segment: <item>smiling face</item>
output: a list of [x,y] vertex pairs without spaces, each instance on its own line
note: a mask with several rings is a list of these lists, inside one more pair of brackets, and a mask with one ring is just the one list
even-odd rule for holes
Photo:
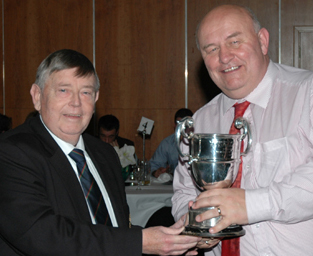
[[54,134],[61,139],[75,146],[78,141],[79,137],[87,127],[93,114],[96,101],[97,101],[99,92],[95,90],[95,77],[93,74],[88,76],[80,77],[76,76],[76,67],[55,72],[50,75],[46,81],[42,91],[37,84],[33,84],[31,90],[32,99],[36,110],[40,113],[45,124],[50,130]]
[[263,28],[256,34],[252,19],[244,8],[236,6],[227,6],[218,7],[208,13],[201,23],[197,35],[201,53],[210,76],[215,83],[229,98],[240,99],[245,97],[255,89],[265,75],[269,61],[267,54],[269,36],[267,30]]

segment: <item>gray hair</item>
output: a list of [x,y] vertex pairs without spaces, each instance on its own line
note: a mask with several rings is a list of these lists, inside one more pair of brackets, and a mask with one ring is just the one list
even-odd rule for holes
[[[254,28],[256,34],[260,31],[261,27],[261,25],[259,21],[256,16],[250,8],[245,6],[239,5],[235,5],[242,8],[243,8],[250,17],[252,19]],[[200,50],[200,47],[198,39],[198,31],[201,24],[202,20],[198,23],[196,30],[196,35],[195,33],[196,41],[196,45],[199,50]]]
[[76,76],[83,77],[93,75],[95,76],[95,91],[98,91],[100,87],[100,82],[93,65],[87,57],[80,53],[76,51],[68,49],[62,49],[51,54],[42,61],[37,70],[35,83],[43,90],[47,79],[52,73],[66,69],[77,68]]

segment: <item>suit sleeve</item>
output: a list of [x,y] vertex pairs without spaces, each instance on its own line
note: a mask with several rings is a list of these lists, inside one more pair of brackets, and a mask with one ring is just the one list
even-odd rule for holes
[[[116,228],[99,225],[94,225],[89,221],[80,216],[80,205],[75,205],[66,191],[71,188],[74,184],[67,184],[67,187],[53,181],[56,177],[46,158],[41,155],[43,150],[36,150],[32,147],[25,145],[21,146],[6,140],[2,140],[0,150],[0,255],[56,255],[60,256],[101,255],[105,256],[110,255],[141,255],[142,249],[142,231],[138,228],[130,228],[123,226]],[[65,188],[61,193],[53,193],[60,188]],[[68,207],[60,207],[67,203]],[[126,209],[127,205],[121,207]],[[121,204],[125,204],[123,199]]]

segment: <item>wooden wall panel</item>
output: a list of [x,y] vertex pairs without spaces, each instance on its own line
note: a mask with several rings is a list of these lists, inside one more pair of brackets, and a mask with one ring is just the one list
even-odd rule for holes
[[[292,58],[295,54],[295,31],[296,33],[295,27],[313,26],[313,18],[312,14],[313,10],[313,1],[309,0],[304,0],[300,1],[294,0],[283,0],[282,3],[282,13],[281,17],[282,29],[281,27],[282,35],[281,48],[282,56],[281,60],[282,64],[293,66],[295,60]],[[310,42],[312,43],[307,45],[311,48],[311,50],[307,49],[306,50],[307,53],[313,50],[312,41]],[[308,66],[301,66],[304,68],[312,68],[309,64]]]
[[200,1],[196,0],[188,0],[188,55],[189,77],[188,105],[192,109],[198,109],[205,104],[220,92],[220,91],[209,77],[199,51],[196,46],[195,35],[197,26],[207,12],[216,6],[223,4],[240,4],[249,7],[257,16],[262,26],[269,30],[271,37],[269,52],[272,59],[277,62],[278,60],[278,0],[268,1],[240,0],[227,1],[223,0],[204,0]]
[[142,116],[146,117],[155,121],[154,133],[146,140],[146,158],[150,158],[161,140],[173,132],[173,121],[176,110],[184,106],[184,1],[170,0],[165,1],[153,0],[146,1],[140,0],[116,0],[106,1],[96,0],[96,67],[101,82],[100,97],[96,107],[97,118],[106,114],[114,114],[121,122],[120,135],[135,141],[137,155],[142,158],[142,138],[136,133]]
[[[4,36],[5,57],[5,102],[6,114],[12,117],[14,127],[23,122],[33,107],[29,93],[30,86],[34,82],[36,69],[43,58],[53,51],[63,48],[70,48],[80,51],[92,60],[93,56],[93,47],[95,43],[96,68],[101,82],[100,97],[96,107],[96,115],[89,129],[90,133],[96,133],[95,125],[98,118],[106,114],[114,114],[120,119],[121,125],[120,135],[135,141],[138,157],[142,155],[142,139],[137,130],[141,117],[144,116],[156,121],[152,136],[146,140],[146,157],[150,158],[161,140],[173,132],[173,116],[177,109],[185,106],[185,0],[95,0],[95,42],[93,40],[93,0],[4,0],[4,31],[0,28],[0,33]],[[272,60],[278,62],[279,42],[279,0],[256,1],[252,0],[187,0],[188,14],[188,107],[193,111],[197,111],[220,91],[210,80],[195,42],[195,34],[196,26],[209,9],[220,4],[231,3],[247,5],[256,13],[262,25],[270,31],[270,41],[269,54]],[[285,0],[281,2],[282,44],[282,63],[293,66],[294,44],[294,26],[313,26],[312,12],[313,8],[312,0]],[[3,112],[2,91],[2,79],[0,79],[0,111]],[[305,52],[311,53],[310,42],[303,42],[306,48]],[[307,34],[305,41],[311,41]]]
[[5,55],[5,75],[6,97],[6,109],[7,115],[12,117],[13,121],[13,127],[23,123],[28,113],[33,110],[33,106],[29,92],[31,85],[35,80],[36,69],[42,60],[49,54],[57,50],[64,48],[69,48],[80,51],[92,60],[92,16],[92,0],[51,0],[47,1],[37,0],[4,0],[4,33]]

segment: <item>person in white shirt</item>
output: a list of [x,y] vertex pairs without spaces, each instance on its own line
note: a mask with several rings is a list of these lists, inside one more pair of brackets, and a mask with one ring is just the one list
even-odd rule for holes
[[[195,186],[188,172],[188,163],[179,163],[174,176],[174,191],[172,212],[176,220],[184,215],[191,205],[194,209],[210,206],[216,207],[197,216],[197,222],[219,216],[218,207],[222,217],[221,221],[214,227],[210,229],[211,233],[219,232],[234,223],[242,225],[246,232],[240,239],[240,256],[267,255],[311,255],[313,250],[311,239],[313,233],[313,72],[277,64],[271,61],[268,55],[269,32],[261,26],[250,10],[244,7],[233,5],[222,5],[210,11],[201,22],[197,31],[197,40],[199,48],[210,76],[222,92],[195,113],[194,118],[195,133],[228,133],[234,118],[234,104],[249,100],[250,104],[244,114],[250,125],[252,134],[252,147],[249,153],[243,158],[241,188],[232,188],[213,189],[200,193]],[[201,245],[208,250],[205,255],[225,255],[220,251],[223,241],[208,249],[209,245]],[[188,153],[188,147],[183,145],[181,150]]]

